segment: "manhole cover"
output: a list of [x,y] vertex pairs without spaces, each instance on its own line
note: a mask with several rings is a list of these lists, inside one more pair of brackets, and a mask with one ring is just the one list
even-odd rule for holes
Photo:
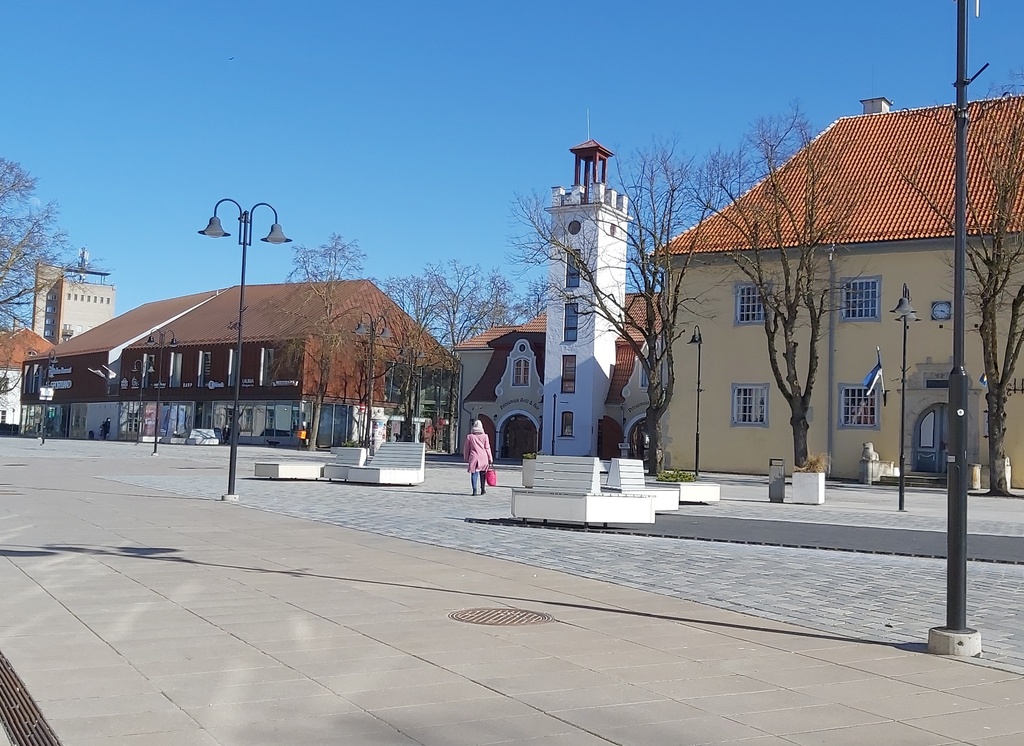
[[468,623],[493,626],[518,626],[547,623],[554,619],[551,615],[544,613],[512,608],[476,608],[452,612],[449,616],[452,620]]

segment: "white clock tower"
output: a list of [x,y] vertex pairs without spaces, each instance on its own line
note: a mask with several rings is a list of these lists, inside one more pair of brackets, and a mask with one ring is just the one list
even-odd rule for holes
[[625,296],[628,216],[628,198],[607,187],[608,161],[614,154],[592,139],[569,150],[575,155],[575,178],[572,188],[554,187],[549,209],[553,243],[568,249],[555,251],[549,264],[550,299],[548,303],[544,372],[544,431],[541,451],[557,455],[597,455],[599,424],[604,412],[615,354],[617,335],[609,321],[594,311],[594,287],[587,281],[615,297],[614,307],[622,308]]

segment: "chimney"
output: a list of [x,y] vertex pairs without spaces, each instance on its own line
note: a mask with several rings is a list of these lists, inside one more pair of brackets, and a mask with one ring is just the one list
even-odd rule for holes
[[873,114],[881,114],[888,113],[893,103],[884,97],[875,97],[861,100],[864,115]]

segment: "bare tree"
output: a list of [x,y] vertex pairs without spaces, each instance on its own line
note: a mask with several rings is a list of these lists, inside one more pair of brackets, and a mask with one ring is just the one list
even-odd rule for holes
[[486,272],[478,265],[470,265],[457,260],[429,266],[426,270],[427,281],[437,290],[437,312],[433,327],[434,335],[448,354],[445,362],[448,386],[444,416],[448,423],[446,442],[449,452],[454,451],[458,402],[459,362],[454,350],[468,339],[494,326],[516,324],[523,320],[520,315],[522,309],[518,302],[514,286],[506,276],[497,270]]
[[36,180],[17,163],[0,158],[0,325],[11,328],[15,323],[31,324],[34,294],[40,289],[36,269],[37,264],[60,266],[64,264],[67,247],[65,236],[56,226],[57,208],[54,203],[40,204],[35,196]]
[[[587,290],[585,297],[565,288],[565,283],[550,282],[546,290],[549,297],[564,297],[567,302],[584,301],[578,312],[602,318],[632,349],[648,379],[646,425],[650,444],[646,456],[647,471],[653,474],[663,469],[662,420],[673,398],[675,383],[675,344],[685,332],[681,317],[691,300],[684,291],[684,278],[693,252],[687,242],[675,240],[687,227],[700,222],[706,213],[695,198],[690,161],[679,156],[673,144],[661,144],[639,153],[618,168],[619,190],[629,198],[629,226],[625,238],[625,251],[622,257],[597,256],[598,241],[569,241],[562,227],[549,218],[541,198],[520,198],[514,209],[517,219],[527,230],[526,235],[514,240],[516,258],[530,266],[569,265],[579,273],[580,285]],[[625,293],[607,280],[609,271],[625,277]],[[613,235],[619,227],[603,221],[598,228],[603,236]]]
[[309,428],[308,449],[315,450],[323,406],[337,367],[345,352],[352,352],[353,332],[359,320],[358,311],[342,287],[361,271],[365,256],[356,242],[349,242],[337,234],[332,234],[327,243],[314,248],[299,245],[294,248],[293,269],[288,279],[299,284],[297,291],[302,295],[296,310],[289,312],[305,321],[303,334],[290,342],[285,349],[282,364],[298,366],[303,372],[304,385],[312,392],[312,421]]
[[400,382],[404,415],[401,437],[403,441],[412,441],[414,434],[413,422],[424,367],[447,366],[446,356],[438,354],[437,344],[429,332],[435,325],[439,315],[439,288],[433,284],[426,274],[390,277],[381,283],[381,288],[408,316],[410,325],[394,366],[395,373]]
[[795,466],[804,465],[808,455],[808,412],[818,372],[820,341],[833,290],[827,266],[832,252],[848,226],[854,203],[832,180],[842,156],[842,146],[825,138],[815,139],[813,130],[798,106],[794,106],[786,115],[759,120],[734,154],[718,153],[710,157],[701,181],[705,206],[715,214],[706,234],[693,233],[695,242],[727,242],[727,254],[756,291],[765,332],[769,362],[776,385],[789,406]]

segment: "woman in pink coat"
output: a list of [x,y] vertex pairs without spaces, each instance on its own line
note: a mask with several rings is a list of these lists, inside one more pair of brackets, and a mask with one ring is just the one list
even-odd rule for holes
[[484,494],[486,490],[486,484],[485,473],[493,462],[493,455],[489,439],[485,432],[481,420],[475,420],[465,442],[463,451],[464,459],[468,464],[468,471],[471,475],[471,482],[474,496],[478,494],[478,481],[479,483],[479,494]]

